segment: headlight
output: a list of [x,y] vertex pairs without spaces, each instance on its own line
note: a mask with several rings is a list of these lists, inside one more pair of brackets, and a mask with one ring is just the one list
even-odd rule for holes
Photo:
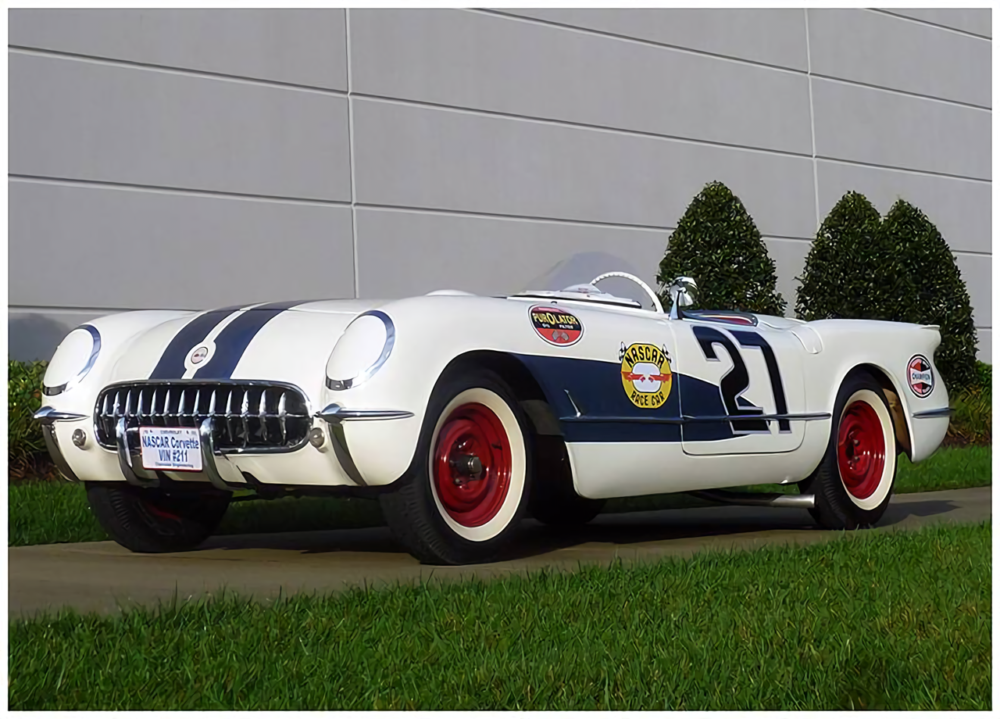
[[395,332],[392,320],[384,312],[373,310],[362,314],[352,321],[338,341],[329,359],[326,370],[327,377],[326,384],[330,390],[345,390],[357,386],[375,374],[387,360],[394,344]]
[[95,364],[101,348],[101,335],[94,326],[84,325],[75,329],[67,335],[57,349],[53,358],[49,364],[43,379],[43,393],[48,396],[54,396],[73,388],[85,378]]

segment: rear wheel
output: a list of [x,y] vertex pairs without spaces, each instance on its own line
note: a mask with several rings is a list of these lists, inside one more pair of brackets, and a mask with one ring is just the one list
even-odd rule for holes
[[493,372],[477,368],[466,368],[453,372],[440,383],[430,400],[413,469],[393,490],[379,496],[384,515],[395,537],[417,558],[429,564],[462,564],[487,561],[495,557],[508,542],[524,514],[531,481],[531,438],[526,419],[507,384]]
[[896,470],[897,447],[891,414],[881,386],[867,373],[855,373],[845,380],[838,395],[829,445],[822,461],[810,479],[803,483],[803,491],[815,494],[816,502],[810,513],[821,526],[830,529],[855,529],[873,526],[883,515],[890,501]]
[[229,505],[231,495],[211,490],[176,493],[170,493],[157,489],[139,488],[120,483],[93,482],[87,484],[87,496],[92,511],[99,523],[112,539],[129,550],[140,553],[157,553],[188,550],[196,547],[216,530]]

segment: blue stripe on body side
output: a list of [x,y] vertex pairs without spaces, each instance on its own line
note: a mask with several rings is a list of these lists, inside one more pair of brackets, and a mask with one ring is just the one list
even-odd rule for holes
[[[618,363],[558,357],[516,354],[516,358],[520,360],[537,380],[559,420],[565,439],[571,442],[680,442],[682,437],[681,416],[682,401],[685,415],[695,417],[718,417],[726,414],[719,386],[674,371],[672,389],[664,405],[656,409],[639,408],[630,401],[622,384],[621,367]],[[729,422],[697,422],[683,425],[684,438],[688,441],[722,440],[735,437]],[[573,401],[583,416],[577,419]]]
[[195,372],[194,377],[198,379],[229,379],[252,340],[269,321],[289,308],[304,303],[303,299],[265,304],[246,311],[225,327],[215,339],[216,350],[209,362]]
[[217,325],[234,312],[240,309],[244,305],[238,305],[229,307],[208,311],[197,316],[181,329],[168,344],[155,367],[148,378],[152,380],[181,379],[185,371],[185,360],[188,354],[196,344],[204,339]]

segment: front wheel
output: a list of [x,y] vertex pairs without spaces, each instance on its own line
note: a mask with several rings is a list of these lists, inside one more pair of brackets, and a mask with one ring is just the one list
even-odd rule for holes
[[379,496],[386,521],[397,540],[414,556],[428,564],[466,564],[492,560],[510,540],[524,513],[531,482],[531,438],[526,419],[507,384],[496,374],[484,369],[468,368],[452,372],[439,383],[429,403],[413,469],[393,490]]
[[169,493],[159,489],[135,487],[124,483],[94,482],[87,484],[86,491],[91,510],[101,526],[114,541],[133,552],[142,553],[157,553],[189,550],[199,545],[216,530],[230,503],[231,495],[213,490]]
[[815,506],[809,511],[818,524],[827,529],[853,529],[871,527],[882,517],[890,501],[896,472],[897,446],[892,418],[881,386],[868,374],[857,373],[847,377],[839,391],[834,411],[830,441],[824,458],[814,473],[803,485],[803,491],[815,494]]

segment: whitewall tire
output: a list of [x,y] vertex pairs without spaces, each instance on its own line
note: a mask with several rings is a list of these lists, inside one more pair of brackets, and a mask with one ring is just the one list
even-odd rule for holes
[[506,546],[524,514],[531,486],[533,441],[528,422],[508,385],[496,374],[482,368],[467,366],[453,369],[439,381],[431,398],[411,472],[380,497],[383,513],[396,539],[418,558],[430,564],[464,564],[492,560]]

